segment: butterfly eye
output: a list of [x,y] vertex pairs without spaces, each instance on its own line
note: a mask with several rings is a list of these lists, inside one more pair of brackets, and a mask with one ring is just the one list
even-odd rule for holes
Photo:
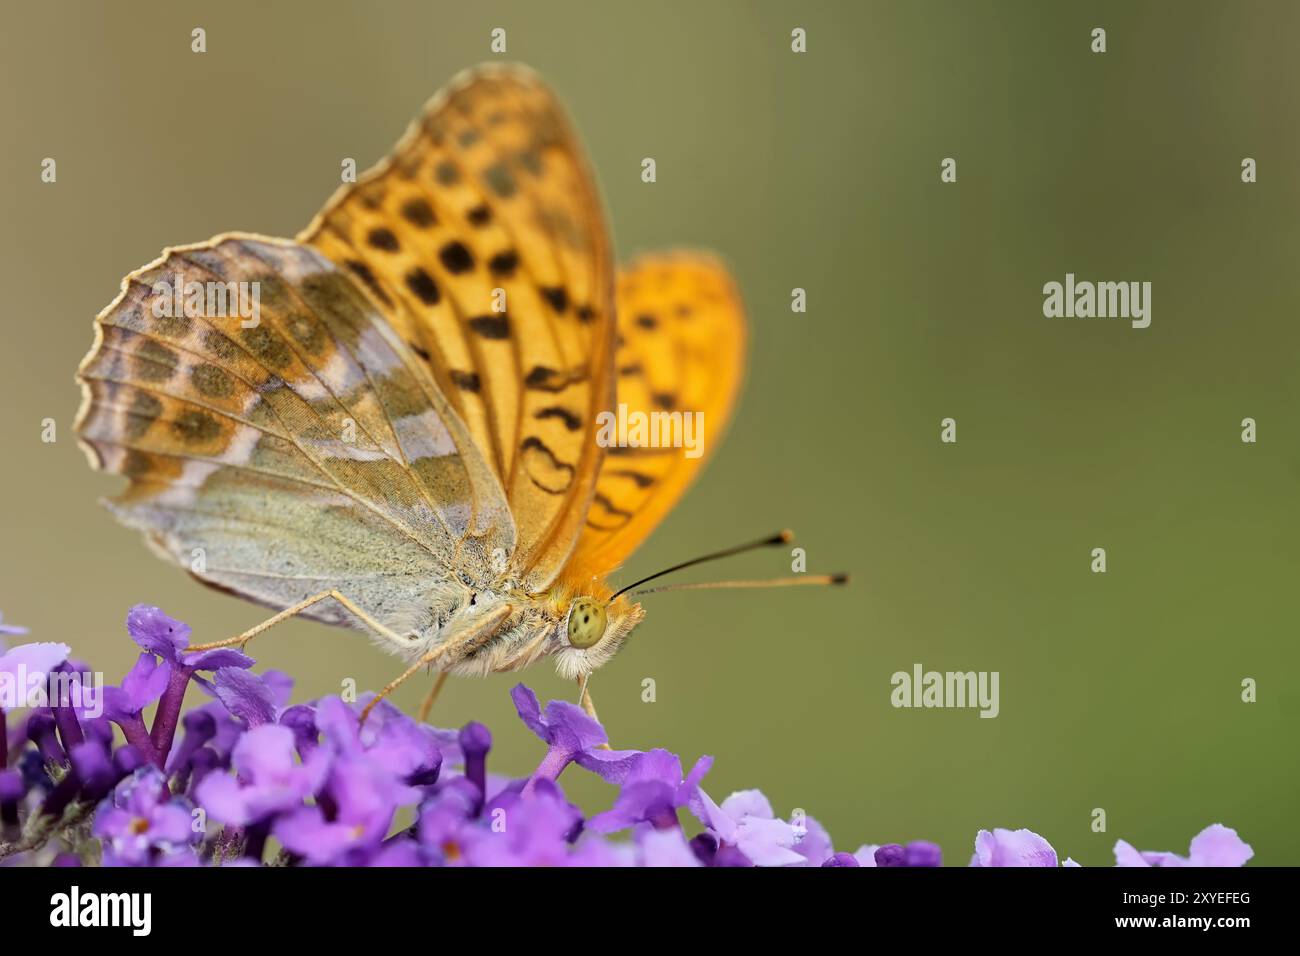
[[579,598],[572,603],[568,616],[567,633],[570,646],[580,649],[586,649],[596,644],[604,634],[606,626],[606,611],[603,605],[590,598]]

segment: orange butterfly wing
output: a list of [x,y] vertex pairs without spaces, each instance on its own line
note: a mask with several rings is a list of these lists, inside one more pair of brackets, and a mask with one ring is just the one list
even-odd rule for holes
[[426,363],[502,484],[519,533],[511,563],[529,590],[540,591],[554,579],[574,548],[604,453],[595,440],[597,411],[612,406],[613,266],[600,201],[580,144],[555,97],[530,70],[511,68],[476,68],[438,94],[388,158],[353,185],[342,188],[299,238],[353,273],[398,334]]
[[743,377],[747,335],[743,304],[726,267],[714,257],[703,253],[677,252],[642,256],[619,273],[616,295],[618,333],[615,366],[617,401],[629,414],[659,412],[702,413],[702,454],[691,458],[683,447],[608,447],[582,534],[566,574],[576,581],[594,575],[602,577],[618,565],[642,542],[677,503],[725,432]]

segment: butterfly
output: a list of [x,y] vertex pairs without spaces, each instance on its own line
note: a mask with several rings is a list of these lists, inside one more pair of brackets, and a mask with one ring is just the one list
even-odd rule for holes
[[[142,532],[153,551],[211,585],[280,612],[240,636],[200,647],[239,645],[293,614],[360,629],[411,665],[370,706],[423,667],[447,676],[514,671],[547,657],[580,686],[579,701],[595,716],[586,680],[615,654],[645,615],[642,606],[604,582],[673,507],[705,460],[674,447],[600,441],[598,419],[615,409],[700,415],[703,449],[715,447],[735,404],[744,366],[746,323],[737,287],[718,258],[693,251],[645,255],[616,271],[595,181],[576,135],[553,93],[525,67],[480,67],[461,75],[432,99],[387,159],[338,191],[294,241],[230,232],[200,244],[176,247],[124,279],[119,297],[95,318],[95,343],[77,373],[84,397],[75,428],[93,467],[127,476],[130,485],[106,504],[121,522]],[[667,569],[789,539],[786,533]],[[842,576],[804,576],[776,583],[832,583]]]

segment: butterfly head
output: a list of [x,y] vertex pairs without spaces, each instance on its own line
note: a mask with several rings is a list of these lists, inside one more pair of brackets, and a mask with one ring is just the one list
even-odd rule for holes
[[570,679],[585,676],[609,661],[621,647],[628,635],[644,617],[644,611],[639,604],[620,597],[610,599],[592,594],[579,594],[568,601],[558,628],[560,647],[556,653],[557,669],[561,676]]
[[566,617],[567,642],[570,647],[581,650],[586,650],[594,646],[604,637],[608,621],[607,605],[589,596],[576,598],[571,604]]

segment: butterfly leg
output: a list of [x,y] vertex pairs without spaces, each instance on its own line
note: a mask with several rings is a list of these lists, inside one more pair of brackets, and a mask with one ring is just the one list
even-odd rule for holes
[[439,661],[454,652],[458,655],[464,651],[473,649],[496,633],[514,611],[510,605],[500,605],[493,611],[472,622],[461,631],[454,633],[444,642],[419,658],[413,665],[383,688],[362,710],[359,720],[363,724],[374,707],[408,679],[424,667]]
[[[599,719],[588,686],[590,678],[590,674],[577,679],[580,692],[580,705],[586,714],[599,723]],[[610,749],[610,745],[607,743],[599,745],[599,749]]]
[[449,671],[443,671],[438,674],[433,685],[420,707],[417,718],[420,723],[427,722],[428,715],[447,680],[450,675]]
[[588,715],[594,720],[599,721],[588,687],[590,677],[590,673],[576,679],[579,689],[579,704]]
[[364,707],[359,718],[359,723],[364,724],[371,711],[381,701],[388,696],[409,678],[427,665],[432,664],[445,654],[448,648],[444,646],[435,649],[425,654],[403,673],[389,683],[371,700]]
[[374,619],[339,591],[332,589],[312,596],[280,612],[258,625],[234,637],[220,641],[186,647],[186,653],[203,651],[232,646],[244,646],[254,637],[281,622],[299,614],[308,608],[328,598],[333,598],[366,626],[378,634],[394,642],[397,647],[408,643],[403,638]]

